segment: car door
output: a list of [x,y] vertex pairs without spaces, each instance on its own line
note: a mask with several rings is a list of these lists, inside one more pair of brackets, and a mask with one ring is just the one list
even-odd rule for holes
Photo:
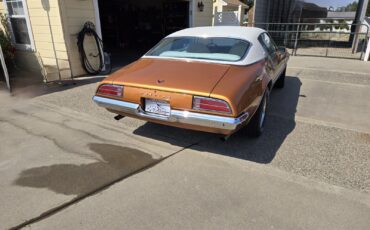
[[270,36],[266,33],[262,33],[259,37],[259,41],[265,50],[267,54],[267,70],[269,73],[274,82],[276,81],[281,68],[279,56],[278,58],[278,48],[275,44]]

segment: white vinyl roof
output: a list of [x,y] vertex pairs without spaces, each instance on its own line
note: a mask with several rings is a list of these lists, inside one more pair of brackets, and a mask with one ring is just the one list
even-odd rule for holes
[[[213,27],[195,27],[182,30],[171,34],[166,37],[201,37],[206,38],[211,37],[215,37],[232,38],[237,39],[244,40],[250,43],[250,47],[247,55],[241,60],[237,62],[218,61],[208,60],[202,60],[200,61],[208,62],[224,64],[241,65],[249,65],[258,62],[266,57],[266,53],[264,49],[258,40],[259,35],[265,32],[265,30],[258,28],[253,27],[231,26],[217,26]],[[164,57],[159,57],[143,56],[149,58],[166,58]]]
[[262,29],[253,27],[231,26],[216,26],[212,27],[197,27],[189,28],[173,33],[166,37],[179,37],[183,36],[200,37],[227,37],[240,39],[250,41],[257,39],[260,34],[264,32],[266,32]]

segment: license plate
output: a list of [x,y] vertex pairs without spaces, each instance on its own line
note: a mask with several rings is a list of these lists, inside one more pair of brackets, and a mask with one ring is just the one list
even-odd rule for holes
[[145,111],[149,113],[160,114],[158,115],[169,116],[170,114],[170,110],[171,112],[170,106],[168,102],[164,101],[149,99],[145,99]]

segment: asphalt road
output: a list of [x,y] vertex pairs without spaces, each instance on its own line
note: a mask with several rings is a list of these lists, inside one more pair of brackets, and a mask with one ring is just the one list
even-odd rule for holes
[[290,62],[286,88],[272,92],[269,114],[264,135],[258,139],[248,139],[241,133],[236,134],[224,143],[215,135],[167,127],[127,118],[119,122],[113,121],[111,114],[95,106],[91,100],[98,78],[78,81],[78,86],[46,88],[32,88],[16,91],[17,97],[10,99],[2,94],[0,102],[0,193],[0,228],[6,228],[25,226],[32,229],[66,229],[70,228],[87,229],[193,229],[367,229],[370,224],[370,137],[370,102],[370,65],[363,62],[345,60],[295,57]]

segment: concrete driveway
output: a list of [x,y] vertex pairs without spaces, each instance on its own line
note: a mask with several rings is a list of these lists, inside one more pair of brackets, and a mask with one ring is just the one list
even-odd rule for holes
[[30,95],[35,95],[34,87],[17,92],[17,98],[9,98],[1,91],[0,108],[0,229],[27,227],[33,229],[213,229],[367,229],[370,224],[370,137],[370,65],[364,62],[344,60],[303,57],[293,57],[289,67],[286,88],[272,92],[269,115],[264,135],[258,139],[248,139],[241,132],[235,135],[227,142],[223,142],[215,135],[167,127],[126,118],[119,122],[113,121],[111,114],[95,106],[91,101],[96,85],[93,79],[78,81],[77,87],[37,88],[37,97],[29,99]]

